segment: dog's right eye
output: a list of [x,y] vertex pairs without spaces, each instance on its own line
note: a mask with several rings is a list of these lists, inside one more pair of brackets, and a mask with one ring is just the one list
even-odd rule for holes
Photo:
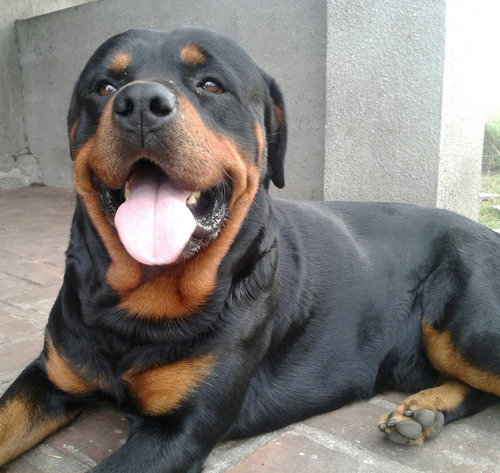
[[223,89],[215,82],[211,80],[206,80],[205,82],[204,80],[202,87],[207,91],[211,93],[219,94],[223,93]]
[[107,96],[112,94],[112,93],[116,92],[117,88],[107,82],[101,82],[98,87],[97,90],[98,94],[102,96]]

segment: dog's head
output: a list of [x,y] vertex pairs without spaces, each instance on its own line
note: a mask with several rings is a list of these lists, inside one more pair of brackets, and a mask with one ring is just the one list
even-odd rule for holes
[[68,118],[68,126],[76,189],[92,222],[102,239],[111,258],[108,280],[119,293],[125,294],[163,273],[191,274],[187,279],[202,278],[214,272],[233,241],[260,186],[267,187],[270,180],[278,187],[284,186],[283,163],[286,144],[285,116],[281,94],[274,81],[259,68],[240,47],[224,36],[200,28],[182,28],[168,33],[134,30],[113,37],[98,48],[85,67],[75,87]]

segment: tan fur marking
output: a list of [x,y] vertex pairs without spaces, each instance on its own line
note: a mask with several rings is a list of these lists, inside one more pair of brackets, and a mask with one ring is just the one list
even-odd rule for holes
[[[423,409],[429,410],[434,412],[439,411],[451,411],[458,407],[465,399],[468,393],[472,388],[458,381],[445,381],[442,385],[429,389],[421,391],[409,397],[402,403],[395,408],[392,413],[383,415],[379,420],[379,424],[386,423],[390,418],[396,423],[408,421],[410,418],[404,415],[404,411],[410,410],[414,412]],[[422,438],[412,440],[408,439],[408,445],[421,445],[425,440],[434,433],[434,426],[428,428],[422,427]]]
[[79,194],[90,218],[102,239],[111,258],[113,266],[119,267],[122,273],[123,289],[127,290],[138,286],[141,278],[140,264],[131,257],[125,250],[118,237],[116,232],[109,224],[106,218],[100,210],[97,191],[93,187],[91,179],[92,171],[100,177],[106,176],[106,184],[112,187],[121,187],[123,178],[119,172],[120,152],[122,151],[118,143],[120,138],[113,124],[112,115],[113,102],[110,100],[103,111],[97,131],[83,146],[74,152],[73,179],[77,193]]
[[161,415],[178,408],[186,397],[195,390],[197,385],[209,374],[214,362],[211,356],[200,358],[194,358],[181,361],[171,364],[140,371],[127,371],[122,377],[128,385],[130,393],[138,402],[144,414],[149,415]]
[[284,125],[285,120],[283,111],[281,107],[276,104],[273,105],[273,106],[275,117],[277,122],[280,126]]
[[69,393],[78,394],[86,393],[91,391],[92,387],[83,379],[76,372],[60,354],[49,337],[46,343],[46,354],[47,358],[46,367],[48,377],[54,384],[62,390]]
[[0,465],[2,465],[26,451],[51,434],[69,422],[77,415],[79,410],[66,416],[55,418],[48,417],[42,418],[39,411],[32,411],[37,408],[28,400],[19,395],[7,401],[4,405],[0,407]]
[[[190,103],[180,95],[179,102],[184,122],[179,131],[179,151],[183,156],[173,168],[186,179],[194,180],[193,188],[208,188],[223,178],[222,169],[232,178],[232,195],[229,203],[230,213],[227,221],[215,241],[184,263],[169,266],[131,291],[120,290],[126,281],[121,274],[122,268],[112,265],[108,274],[108,279],[113,287],[123,295],[121,305],[128,313],[151,318],[172,317],[187,315],[199,307],[214,290],[218,266],[232,243],[244,219],[258,188],[259,171],[256,166],[249,163],[230,139],[206,128],[203,122]],[[191,158],[186,162],[184,156]]]
[[422,327],[424,349],[434,368],[444,375],[451,378],[459,379],[469,385],[486,392],[493,393],[500,396],[500,376],[495,374],[489,373],[474,366],[464,358],[454,344],[450,332],[441,332],[437,330],[430,324],[424,323]]
[[129,54],[130,53],[122,52],[124,51],[117,53],[112,59],[109,65],[110,69],[118,73],[123,71],[126,69],[130,62],[131,58]]
[[[97,192],[92,185],[91,176],[95,173],[108,187],[117,188],[124,185],[127,160],[135,160],[138,156],[132,155],[112,118],[112,99],[104,108],[96,134],[75,153],[73,172],[75,187],[111,258],[107,276],[108,282],[121,296],[120,307],[130,314],[148,318],[178,317],[188,315],[201,305],[214,290],[218,266],[234,240],[258,189],[260,172],[253,156],[246,156],[231,139],[208,128],[189,101],[179,95],[179,112],[161,139],[169,144],[169,168],[189,189],[207,189],[230,175],[233,188],[229,205],[229,217],[215,241],[184,263],[154,268],[141,265],[126,252],[116,233],[100,210]],[[163,157],[141,149],[141,155],[160,165]]]
[[190,65],[195,65],[204,63],[207,60],[204,54],[197,45],[189,41],[182,49],[180,53],[180,56],[183,62]]
[[265,140],[264,135],[262,131],[262,129],[258,122],[255,122],[255,127],[254,125],[256,140],[257,138],[258,156],[259,162],[262,161],[265,155],[264,150],[265,152]]
[[77,127],[79,122],[79,118],[77,118],[72,126],[70,133],[70,140],[73,141],[76,130]]
[[394,412],[402,415],[405,410],[410,409],[414,411],[423,409],[447,411],[453,410],[463,402],[467,394],[472,389],[462,382],[449,380],[436,387],[421,391],[409,397],[401,404],[396,408]]

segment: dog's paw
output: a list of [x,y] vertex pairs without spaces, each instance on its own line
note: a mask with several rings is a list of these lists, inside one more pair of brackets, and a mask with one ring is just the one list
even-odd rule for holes
[[379,422],[379,427],[386,435],[390,440],[398,444],[407,445],[420,445],[425,441],[433,439],[441,433],[444,425],[444,416],[442,412],[438,410],[434,411],[429,409],[414,409],[406,407],[405,404],[399,406],[391,413],[382,417]]

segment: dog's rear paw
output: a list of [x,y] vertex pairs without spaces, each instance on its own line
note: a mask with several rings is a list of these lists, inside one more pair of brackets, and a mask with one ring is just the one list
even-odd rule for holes
[[379,426],[380,430],[383,431],[390,440],[398,444],[407,445],[419,445],[438,436],[442,431],[444,424],[444,415],[440,410],[435,411],[428,409],[417,409],[405,408],[404,404],[397,407],[394,411],[380,419]]

